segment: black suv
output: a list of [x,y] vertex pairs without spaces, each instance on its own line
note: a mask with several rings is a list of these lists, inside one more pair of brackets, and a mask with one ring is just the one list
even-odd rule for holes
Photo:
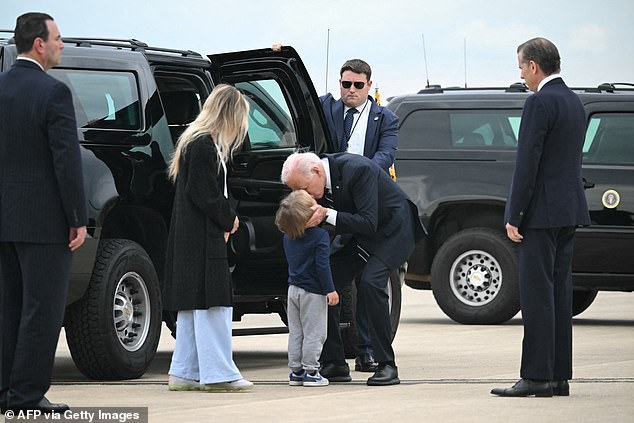
[[[504,230],[503,213],[515,164],[516,146],[523,104],[530,94],[523,84],[514,84],[507,88],[467,89],[431,87],[414,94],[392,98],[388,105],[400,118],[400,137],[396,163],[397,181],[416,203],[430,234],[425,243],[420,243],[410,260],[406,283],[411,287],[432,290],[438,304],[447,315],[458,322],[470,324],[491,324],[505,322],[519,311],[519,302],[515,251]],[[631,84],[603,84],[596,88],[575,89],[587,110],[588,126],[583,152],[583,176],[592,225],[577,230],[573,265],[574,297],[574,314],[579,314],[591,304],[599,290],[634,291],[634,140],[634,90]]]
[[[242,224],[228,245],[234,292],[234,321],[247,313],[279,313],[284,322],[287,285],[287,266],[281,243],[281,234],[273,223],[279,200],[289,191],[280,181],[281,166],[288,155],[299,148],[319,153],[333,150],[317,95],[303,63],[293,48],[285,47],[280,51],[266,49],[205,56],[193,52],[150,47],[136,40],[65,38],[62,63],[49,73],[67,84],[72,91],[77,120],[89,217],[87,241],[74,258],[65,324],[66,335],[72,356],[77,366],[86,376],[97,379],[124,379],[142,376],[155,354],[163,319],[173,331],[176,323],[173,314],[162,312],[160,287],[173,197],[173,187],[166,179],[166,165],[171,158],[177,138],[194,118],[216,83],[229,83],[240,89],[250,102],[248,139],[231,163],[228,173],[230,196]],[[344,296],[344,339],[351,355],[354,342],[353,291]],[[393,331],[397,329],[403,272],[393,272],[390,278]],[[0,71],[8,70],[17,58],[11,31],[1,31],[10,33],[0,40]]]

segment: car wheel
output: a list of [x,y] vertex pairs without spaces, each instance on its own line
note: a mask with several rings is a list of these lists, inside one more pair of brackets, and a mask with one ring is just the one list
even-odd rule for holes
[[573,316],[578,315],[585,311],[593,302],[598,294],[598,290],[573,290],[573,299],[572,312]]
[[[340,293],[341,309],[341,323],[345,325],[341,330],[341,335],[346,358],[354,358],[356,355],[356,349],[358,342],[356,319],[356,304],[357,294],[356,283],[353,282],[347,289]],[[402,298],[402,288],[404,281],[407,267],[406,264],[400,268],[391,272],[388,280],[387,287],[389,297],[390,319],[392,330],[392,339],[394,339],[399,325],[401,312]]]
[[151,260],[143,248],[135,242],[118,239],[107,239],[100,243],[91,279],[86,293],[82,298],[68,307],[65,322],[67,341],[73,359],[79,370],[89,378],[104,380],[116,380],[137,378],[143,375],[155,355],[160,335],[161,323],[161,311],[160,288],[157,275]]
[[431,283],[433,294],[438,304],[445,314],[455,321],[464,324],[497,324],[510,320],[519,310],[519,294],[517,268],[517,257],[513,245],[502,232],[486,228],[471,228],[459,232],[450,237],[439,249],[432,264]]

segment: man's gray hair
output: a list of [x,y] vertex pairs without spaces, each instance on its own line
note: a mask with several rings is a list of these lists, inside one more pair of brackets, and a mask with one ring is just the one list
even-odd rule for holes
[[307,176],[310,174],[311,167],[316,164],[321,164],[321,159],[315,153],[309,152],[296,152],[288,156],[283,165],[281,173],[281,181],[286,185],[290,176],[299,172]]

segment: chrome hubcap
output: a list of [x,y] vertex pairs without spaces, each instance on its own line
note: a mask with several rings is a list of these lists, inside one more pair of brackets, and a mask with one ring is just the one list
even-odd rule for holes
[[450,283],[452,291],[457,298],[463,303],[470,306],[481,306],[490,302],[496,297],[500,290],[502,283],[502,273],[500,265],[494,257],[485,251],[479,250],[470,250],[459,256],[454,262],[450,271]]
[[151,317],[150,304],[150,300],[146,285],[142,277],[137,272],[128,272],[122,276],[117,285],[115,291],[113,305],[113,318],[115,330],[118,338],[122,346],[129,351],[137,351],[144,343],[148,335]]

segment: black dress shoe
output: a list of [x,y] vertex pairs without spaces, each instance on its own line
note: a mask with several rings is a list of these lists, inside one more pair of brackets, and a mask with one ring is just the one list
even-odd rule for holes
[[370,353],[365,353],[357,356],[355,360],[355,371],[364,372],[376,372],[377,368],[378,368],[378,364]]
[[12,407],[8,407],[7,410],[11,410],[17,412],[27,410],[38,410],[45,414],[53,414],[51,413],[61,414],[68,410],[69,410],[69,406],[65,404],[61,403],[52,403],[44,396],[37,404],[30,406]]
[[542,381],[527,379],[521,379],[510,388],[495,388],[491,390],[491,394],[508,397],[525,397],[529,396],[544,397],[553,397],[553,390],[550,381]]
[[320,374],[324,377],[330,382],[350,382],[352,379],[350,375],[349,367],[347,363],[342,365],[338,365],[333,363],[327,363],[322,366],[320,370]]
[[378,367],[374,375],[370,377],[367,381],[367,385],[372,386],[382,386],[399,384],[400,380],[398,377],[398,372],[397,368],[398,367],[383,363],[378,365]]
[[567,380],[563,380],[559,381],[552,381],[551,384],[554,396],[568,396],[570,395],[569,384]]

